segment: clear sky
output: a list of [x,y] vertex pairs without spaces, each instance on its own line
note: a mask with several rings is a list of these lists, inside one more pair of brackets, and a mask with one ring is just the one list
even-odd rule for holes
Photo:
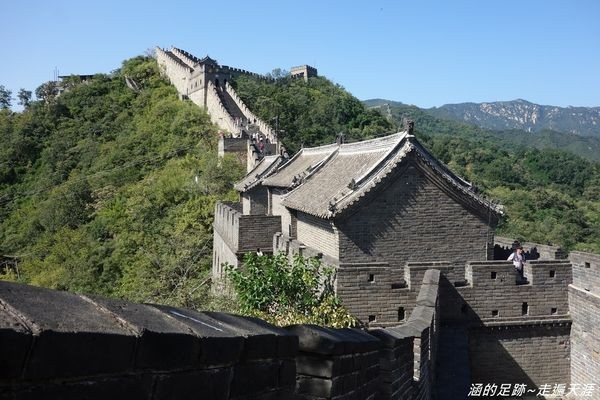
[[427,107],[448,103],[524,99],[537,103],[564,106],[600,106],[600,1],[503,0],[499,1],[349,1],[241,1],[235,0],[197,1],[62,1],[0,0],[0,34],[4,43],[0,64],[0,82],[15,93],[22,87],[32,90],[52,77],[55,66],[62,75],[108,72],[119,67],[122,60],[139,54],[156,45],[164,47],[174,45],[198,56],[210,55],[221,63],[263,73],[278,67],[288,69],[293,65],[309,64],[318,68],[319,73],[342,85],[360,99],[384,98]]

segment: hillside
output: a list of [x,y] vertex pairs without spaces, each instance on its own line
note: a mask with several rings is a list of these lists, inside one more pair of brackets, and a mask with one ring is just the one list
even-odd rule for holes
[[383,132],[393,133],[394,125],[374,110],[367,110],[360,101],[342,88],[323,77],[312,78],[307,81],[287,76],[281,76],[273,81],[262,80],[249,76],[239,76],[233,83],[236,91],[242,99],[259,117],[275,126],[274,118],[278,117],[279,136],[286,148],[296,152],[302,145],[311,146],[335,142],[339,133],[344,133],[348,141],[361,140]]
[[[216,155],[216,128],[211,124],[207,114],[190,103],[180,101],[172,87],[160,77],[155,60],[139,57],[124,62],[119,70],[110,75],[96,75],[92,81],[85,83],[71,82],[69,91],[34,103],[22,113],[0,112],[0,138],[3,145],[0,151],[0,273],[3,278],[54,288],[123,297],[138,301],[148,301],[193,307],[206,303],[209,288],[207,284],[212,254],[212,215],[216,199],[234,199],[231,183],[245,172],[234,160],[227,158],[219,164]],[[126,87],[125,76],[135,80],[141,90],[135,91]]]
[[539,132],[545,130],[551,130],[583,136],[592,136],[600,139],[600,107],[561,107],[535,104],[524,100],[519,100],[482,103],[469,103],[447,104],[437,108],[433,108],[426,110],[432,115],[437,117],[470,123],[485,128],[498,130],[515,129],[531,132]]

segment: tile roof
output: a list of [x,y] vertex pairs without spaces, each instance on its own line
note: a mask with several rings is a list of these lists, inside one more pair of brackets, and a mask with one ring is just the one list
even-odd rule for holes
[[241,181],[237,182],[234,186],[235,189],[240,192],[244,192],[251,189],[261,182],[262,178],[269,175],[273,171],[283,162],[283,158],[278,155],[273,155],[264,157]]
[[311,148],[303,148],[286,163],[281,166],[269,176],[265,178],[262,182],[264,186],[268,186],[282,188],[290,188],[296,185],[299,181],[307,176],[311,173],[338,149],[337,143],[323,146]]
[[[386,137],[360,142],[340,145],[326,160],[295,184],[295,188],[284,197],[282,204],[289,208],[299,210],[323,218],[333,218],[361,199],[374,188],[404,161],[409,153],[413,153],[428,165],[433,173],[447,182],[458,191],[459,195],[477,207],[491,211],[496,215],[501,214],[500,208],[476,194],[471,184],[452,173],[449,169],[436,159],[417,141],[415,137],[403,131]],[[278,175],[276,174],[267,179],[272,180]]]
[[496,205],[477,194],[471,184],[456,175],[426,150],[413,136],[404,131],[384,137],[360,142],[339,145],[334,144],[311,148],[303,148],[293,157],[286,162],[279,156],[266,157],[234,187],[241,193],[259,184],[290,190],[281,203],[286,207],[302,211],[321,218],[334,218],[364,197],[393,171],[405,163],[408,155],[412,154],[426,166],[425,170],[437,179],[449,184],[455,194],[465,202],[486,215],[493,213],[496,217],[502,214],[501,206]]

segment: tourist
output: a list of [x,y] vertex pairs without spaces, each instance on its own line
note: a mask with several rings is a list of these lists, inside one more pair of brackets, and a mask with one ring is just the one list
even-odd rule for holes
[[513,253],[509,256],[507,260],[513,262],[517,276],[517,283],[526,283],[526,279],[524,277],[524,270],[525,256],[523,252],[523,248],[516,240],[513,244]]

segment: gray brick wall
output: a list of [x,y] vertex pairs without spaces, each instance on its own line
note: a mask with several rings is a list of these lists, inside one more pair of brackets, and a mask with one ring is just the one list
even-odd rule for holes
[[310,325],[297,325],[281,329],[258,319],[214,312],[201,312],[159,305],[135,304],[120,300],[92,297],[0,281],[0,398],[88,399],[125,398],[150,400],[204,398],[215,400],[273,400],[277,399],[320,400],[431,399],[434,385],[438,324],[437,314],[439,273],[430,270],[425,276],[416,311],[407,324],[393,329],[368,332],[357,329],[333,329]]
[[451,198],[418,169],[411,166],[384,191],[354,214],[338,223],[340,246],[340,262],[388,262],[391,268],[402,268],[405,262],[436,261],[448,261],[463,264],[468,260],[485,260],[492,257],[494,230],[488,226],[488,220],[484,220]]
[[570,357],[570,323],[561,323],[557,324],[539,324],[508,326],[472,328],[469,332],[469,352],[471,368],[471,383],[514,384],[519,383],[526,384],[528,388],[533,389],[542,385],[566,384],[568,388],[570,381],[569,371]]
[[532,261],[527,263],[525,273],[531,284],[519,285],[515,284],[516,276],[513,263],[505,261],[471,262],[465,266],[465,275],[469,278],[467,286],[456,287],[448,280],[442,288],[442,295],[441,316],[446,321],[462,322],[474,320],[481,321],[526,320],[545,318],[568,318],[569,311],[567,287],[571,281],[571,264],[567,261],[555,260],[557,261]]
[[129,303],[125,301],[93,297],[5,282],[0,283],[0,399],[149,399],[154,400],[204,398],[213,400],[288,399],[293,397],[296,383],[295,357],[298,351],[298,337],[257,319],[212,312],[201,312],[165,306]]
[[264,215],[268,214],[268,191],[264,186],[259,185],[242,194],[243,214],[248,215]]
[[595,398],[600,400],[600,255],[581,252],[570,252],[569,258],[573,264],[573,283],[569,287],[569,303],[570,311],[573,321],[571,333],[571,384],[596,384]]
[[[269,193],[271,208],[271,215],[281,215],[281,226],[279,231],[289,236],[294,237],[293,232],[295,231],[295,227],[293,225],[295,221],[292,218],[292,216],[289,210],[281,204],[282,197],[284,193],[278,189],[270,188]],[[291,231],[292,235],[289,235]]]
[[259,248],[264,252],[271,253],[273,246],[273,235],[281,229],[281,216],[251,215],[242,215],[242,203],[219,202],[215,206],[215,216],[213,224],[213,276],[219,277],[221,269],[220,264],[226,260],[234,265],[239,263],[233,264],[234,258],[241,259],[246,252],[255,251]]
[[[414,301],[418,288],[411,295],[410,290],[400,287],[404,278],[405,262],[418,262],[443,261],[460,268],[469,260],[485,260],[492,257],[494,234],[488,223],[450,197],[417,168],[409,167],[404,173],[371,202],[363,206],[355,213],[343,220],[335,222],[339,232],[339,245],[340,269],[338,273],[338,292],[344,303],[363,320],[367,320],[369,315],[374,315],[378,323],[387,326],[398,323],[398,309],[403,306],[408,314],[414,305]],[[376,276],[374,282],[366,282],[370,273]]]
[[573,266],[573,285],[588,291],[597,295],[600,295],[600,255],[574,251],[569,254],[569,259]]
[[314,217],[308,214],[298,211],[297,214],[297,239],[307,246],[317,249],[327,255],[334,258],[339,258],[339,243],[337,234],[332,221]]

